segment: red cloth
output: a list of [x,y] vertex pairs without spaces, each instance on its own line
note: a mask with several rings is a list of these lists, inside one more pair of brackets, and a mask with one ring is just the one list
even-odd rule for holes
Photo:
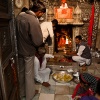
[[63,2],[61,3],[65,3],[67,1],[65,0],[60,0]]
[[38,59],[40,64],[40,68],[41,68],[43,60],[43,57],[39,56],[39,54],[37,52],[35,55]]
[[58,46],[61,47],[65,46],[66,40],[65,41],[64,37],[61,37],[58,43]]
[[95,7],[93,3],[92,8],[90,19],[88,30],[88,44],[91,48],[92,44],[92,33],[93,29],[94,19]]
[[[78,83],[75,89],[73,95],[72,93],[72,98],[74,98],[75,97],[77,92],[80,87],[80,83],[79,85]],[[84,93],[77,96],[85,96],[89,95],[89,90]]]

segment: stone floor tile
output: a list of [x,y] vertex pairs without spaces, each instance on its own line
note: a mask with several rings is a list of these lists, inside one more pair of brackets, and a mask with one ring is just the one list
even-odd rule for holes
[[65,85],[69,86],[71,84],[69,83],[60,83],[56,82],[56,87],[58,84],[58,86],[60,85],[67,86]]
[[67,86],[56,86],[55,94],[69,94],[69,87]]
[[92,74],[93,76],[95,73],[95,72],[94,68],[90,68],[92,69],[88,68],[88,73]]
[[69,94],[72,95],[75,88],[76,87],[71,86],[70,88],[69,86]]
[[72,100],[70,96],[66,95],[55,95],[55,100]]
[[22,97],[21,100],[26,100],[26,98],[24,97]]
[[89,66],[87,67],[89,68],[92,69],[90,68],[94,69],[96,65],[96,63],[93,63]]
[[40,93],[42,85],[39,85],[35,84],[36,91],[37,89],[39,93]]
[[39,100],[54,100],[54,94],[47,94],[41,93],[39,97]]
[[97,64],[95,65],[98,70],[100,70],[100,64]]
[[100,74],[100,70],[96,69],[95,70],[95,74]]
[[100,74],[95,74],[95,76],[100,78]]
[[50,80],[49,81],[50,85],[56,85],[56,83],[53,79],[52,76],[50,76]]
[[46,87],[42,86],[41,89],[41,93],[52,94],[56,93],[55,92],[55,86],[51,85],[50,87]]
[[36,94],[32,100],[39,100],[39,98],[40,94],[37,94],[37,96]]
[[74,62],[72,62],[72,66],[74,67],[78,66],[78,63]]

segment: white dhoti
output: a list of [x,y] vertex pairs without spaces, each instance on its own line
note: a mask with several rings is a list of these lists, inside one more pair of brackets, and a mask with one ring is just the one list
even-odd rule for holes
[[40,75],[43,81],[44,82],[48,82],[49,80],[49,76],[51,71],[50,68],[46,68],[46,69],[39,71],[39,75]]
[[78,62],[80,66],[85,65],[83,64],[90,65],[91,63],[91,59],[87,59],[80,56],[72,56],[72,59],[77,62]]
[[44,55],[43,60],[41,65],[40,67],[40,63],[37,57],[35,55],[34,64],[34,70],[35,76],[35,80],[41,83],[46,82],[50,81],[49,80],[49,77],[51,70],[50,68],[46,68],[47,61],[46,58],[51,58],[55,57],[50,54],[45,54],[45,57]]

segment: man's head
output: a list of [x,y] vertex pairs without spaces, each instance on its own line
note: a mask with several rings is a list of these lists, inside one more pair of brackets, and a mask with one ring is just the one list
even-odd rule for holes
[[45,54],[46,53],[46,49],[44,47],[40,47],[39,46],[38,51],[39,56],[43,57]]
[[26,12],[28,9],[29,8],[23,7],[21,11],[22,12]]
[[80,44],[82,40],[82,37],[79,35],[75,37],[75,42],[76,44]]
[[58,21],[55,19],[54,19],[51,21],[52,23],[53,30],[55,30],[58,24]]
[[35,2],[31,8],[29,9],[31,10],[35,13],[38,18],[40,18],[46,11],[46,9],[45,5],[41,2]]

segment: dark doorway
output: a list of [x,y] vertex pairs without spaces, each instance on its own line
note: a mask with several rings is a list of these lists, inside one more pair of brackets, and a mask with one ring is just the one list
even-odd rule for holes
[[[64,49],[67,49],[72,47],[72,39],[73,35],[72,34],[72,25],[58,25],[57,30],[55,34],[56,34],[55,37],[55,43],[56,49],[55,49],[57,52],[64,51]],[[67,45],[67,46],[66,47],[66,45]]]
[[18,84],[17,71],[16,60],[15,43],[14,24],[13,5],[13,0],[0,0],[0,100],[19,100],[18,89]]

